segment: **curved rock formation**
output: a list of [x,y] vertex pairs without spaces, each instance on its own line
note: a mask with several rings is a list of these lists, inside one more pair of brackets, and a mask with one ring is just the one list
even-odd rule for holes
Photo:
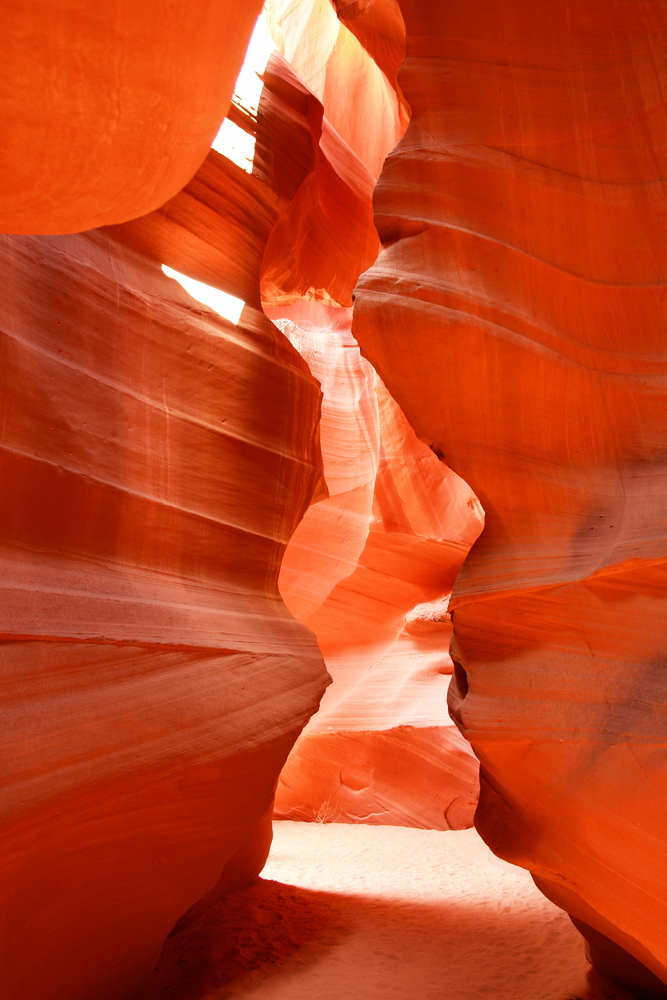
[[350,333],[351,311],[304,303],[301,311],[305,317],[298,323],[287,320],[276,320],[320,384],[323,394],[319,431],[327,496],[310,505],[291,538],[281,565],[279,587],[288,607],[297,618],[304,620],[321,606],[339,582],[354,572],[367,541],[373,509],[373,498],[379,458],[380,434],[374,370],[361,356],[357,345]]
[[297,5],[285,0],[270,0],[264,14],[282,55],[274,54],[267,65],[258,116],[257,150],[254,171],[266,178],[271,187],[287,195],[290,201],[270,236],[264,256],[261,283],[263,305],[272,316],[292,316],[290,309],[305,299],[344,309],[352,306],[352,292],[358,278],[375,260],[380,247],[372,214],[372,191],[385,157],[406,129],[408,117],[405,103],[394,79],[404,48],[404,26],[394,0],[381,0],[372,23],[366,17],[352,17],[356,32],[364,37],[364,43],[338,18],[329,0],[305,0]]
[[261,9],[261,0],[201,0],[195,6],[185,0],[131,4],[114,0],[93,6],[83,0],[71,0],[42,7],[20,0],[5,11],[1,49],[3,165],[0,169],[0,233],[70,233],[131,219],[156,209],[184,187],[202,163],[227,109],[255,20]]
[[332,4],[331,0],[301,0],[296,4],[288,0],[269,0],[264,9],[264,18],[280,51],[309,92],[322,103],[328,125],[364,165],[374,178],[380,174],[385,156],[404,132],[409,120],[408,110],[396,83],[396,74],[405,54],[405,28],[396,0],[377,0],[373,3]]
[[190,182],[173,198],[154,212],[120,225],[106,227],[111,236],[148,258],[227,292],[259,308],[259,274],[267,240],[283,206],[278,193],[257,177],[250,175],[226,157],[211,148],[205,161]]
[[[273,0],[268,16],[276,43],[257,114],[233,113],[257,139],[252,178],[207,149],[225,110],[259,3],[89,6],[75,0],[38,19],[29,4],[14,4],[5,21],[5,172],[0,171],[0,228],[17,233],[65,233],[106,225],[83,235],[2,238],[0,511],[3,810],[3,1000],[124,1000],[150,968],[167,932],[258,872],[268,849],[272,800],[279,769],[323,692],[326,676],[314,631],[335,681],[284,773],[278,806],[284,815],[455,828],[471,821],[475,762],[453,729],[443,724],[450,618],[444,601],[480,527],[475,493],[488,515],[455,589],[451,710],[482,763],[482,797],[476,823],[496,853],[531,870],[542,891],[571,914],[599,968],[644,996],[667,996],[665,804],[666,361],[664,344],[667,0],[588,0],[559,7],[534,0],[432,4],[408,0]],[[248,302],[238,327],[197,305],[161,273],[162,262]],[[320,391],[302,359],[259,311],[260,304],[284,326],[324,387],[324,481],[317,443]],[[353,340],[349,325],[355,283],[379,251],[378,231],[386,249],[357,287]],[[372,210],[374,179],[407,124],[407,97],[413,123],[386,164]]]
[[2,237],[2,357],[3,361],[0,623],[3,682],[2,909],[11,919],[2,935],[3,961],[0,996],[13,1000],[123,1000],[152,967],[166,934],[188,909],[257,875],[267,855],[274,784],[291,745],[318,702],[327,678],[312,634],[289,615],[278,594],[277,577],[284,546],[307,505],[322,472],[315,442],[320,392],[300,357],[262,315],[248,308],[235,327],[191,299],[153,263],[99,232],[63,237]]
[[[362,31],[368,51],[336,17],[330,3],[312,0],[301,4],[273,3],[270,23],[275,39],[291,62],[276,54],[268,63],[258,115],[255,171],[284,197],[292,196],[268,240],[262,266],[261,290],[264,308],[285,330],[322,386],[324,395],[320,432],[328,496],[310,507],[287,548],[280,579],[281,592],[292,612],[314,630],[334,680],[317,716],[299,742],[280,780],[276,806],[278,817],[395,823],[447,829],[471,824],[477,796],[477,762],[447,719],[444,675],[450,672],[448,623],[439,637],[400,636],[407,614],[416,604],[448,594],[465,555],[482,527],[471,491],[418,440],[350,335],[351,292],[360,273],[375,258],[379,244],[371,216],[372,173],[404,129],[405,108],[399,91],[369,54],[378,52],[394,73],[404,27],[394,4],[377,5],[385,33]],[[355,28],[368,27],[365,12],[356,11]],[[354,774],[352,792],[341,775]]]
[[[281,56],[274,54],[268,62],[260,113],[269,116],[269,151],[276,185],[281,189],[294,185],[292,197],[271,231],[264,254],[261,276],[262,302],[270,315],[286,315],[290,306],[303,300],[322,302],[335,307],[352,306],[352,291],[359,274],[373,263],[380,248],[372,213],[374,179],[362,161],[323,116],[323,106],[304,85]],[[294,170],[293,149],[295,137],[304,163],[303,174]]]
[[483,517],[474,494],[416,436],[351,337],[343,311],[304,305],[301,311],[312,319],[281,324],[323,388],[321,443],[329,497],[310,506],[286,549],[279,582],[286,605],[315,632],[333,681],[318,711],[299,740],[280,778],[275,813],[281,818],[419,826],[438,829],[470,827],[478,795],[477,761],[447,718],[447,679],[453,668],[447,650],[452,629],[444,600],[435,607],[423,603],[448,595],[466,554],[482,528]]
[[473,487],[487,514],[486,530],[463,568],[453,599],[457,669],[453,711],[482,763],[482,793],[477,825],[496,853],[533,871],[544,891],[581,922],[627,951],[667,983],[664,705],[666,508],[664,299],[667,261],[664,237],[667,109],[664,94],[667,6],[663,1],[605,5],[594,0],[564,9],[535,0],[436,5],[400,0],[407,27],[407,59],[398,79],[413,110],[412,125],[386,164],[374,201],[385,251],[357,288],[353,332],[421,438],[441,450],[448,464]]

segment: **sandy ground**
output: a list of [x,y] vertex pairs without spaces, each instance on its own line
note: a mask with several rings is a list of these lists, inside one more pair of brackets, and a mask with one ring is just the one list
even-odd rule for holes
[[588,973],[582,941],[564,914],[541,896],[526,873],[494,858],[474,830],[443,832],[387,827],[276,822],[273,851],[260,881],[217,904],[188,929],[168,940],[150,984],[137,1000],[221,1000],[240,997],[266,1000],[513,1000],[627,1000],[628,995]]

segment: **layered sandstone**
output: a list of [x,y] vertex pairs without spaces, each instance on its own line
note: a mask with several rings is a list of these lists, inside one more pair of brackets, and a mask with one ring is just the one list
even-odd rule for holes
[[440,829],[472,826],[478,786],[476,760],[448,718],[446,696],[452,665],[447,651],[451,630],[446,600],[469,549],[483,528],[483,514],[474,493],[419,440],[349,333],[349,316],[338,310],[303,305],[301,321],[280,323],[324,389],[320,435],[328,497],[310,506],[287,547],[280,575],[280,590],[289,609],[315,632],[333,682],[289,759],[277,787],[276,814],[282,818],[403,825]]
[[[314,630],[334,682],[318,713],[298,743],[280,780],[276,808],[278,817],[395,823],[446,829],[471,825],[477,797],[477,763],[447,716],[446,693],[451,664],[447,651],[451,626],[445,621],[438,635],[402,634],[406,616],[416,605],[448,595],[465,555],[482,528],[481,510],[472,492],[416,436],[350,335],[352,287],[379,249],[371,214],[372,175],[405,128],[405,107],[399,90],[378,67],[366,32],[367,51],[326,3],[273,4],[269,24],[284,53],[270,58],[258,111],[255,171],[283,197],[293,194],[267,241],[262,267],[262,303],[307,362],[324,391],[320,435],[327,495],[309,508],[287,548],[280,576],[281,593],[293,614]],[[393,13],[394,52],[402,43],[402,22]]]
[[440,5],[401,0],[407,31],[407,57],[398,79],[414,114],[408,132],[387,161],[374,201],[385,250],[357,288],[353,332],[423,442],[432,443],[479,497],[486,512],[486,530],[462,569],[452,603],[458,667],[452,710],[482,763],[482,793],[477,825],[496,853],[531,870],[545,892],[584,924],[614,942],[667,982],[667,921],[664,775],[665,630],[663,608],[666,587],[664,283],[666,279],[664,97],[667,8],[664,3],[604,4],[591,0],[566,11],[534,0]]
[[158,266],[100,232],[67,237],[3,237],[2,242],[2,344],[3,356],[0,616],[5,706],[3,725],[2,910],[12,917],[4,932],[0,995],[8,1000],[122,1000],[152,968],[165,936],[186,911],[257,875],[267,855],[274,784],[288,751],[321,696],[327,677],[312,634],[289,615],[278,594],[277,576],[284,547],[322,475],[315,437],[321,392],[296,352],[260,313],[248,308],[236,327],[188,297]]
[[175,196],[155,211],[120,225],[108,227],[109,235],[150,259],[235,296],[255,307],[259,307],[259,274],[267,240],[283,206],[278,192],[211,148],[206,159],[190,182]]
[[286,0],[270,0],[263,13],[279,51],[270,59],[263,77],[265,84],[258,110],[257,147],[253,171],[290,199],[267,243],[262,268],[262,302],[270,315],[295,318],[300,302],[319,302],[342,310],[352,306],[352,293],[359,275],[373,263],[380,248],[372,210],[372,192],[386,155],[407,127],[408,111],[394,77],[406,45],[404,26],[395,0],[380,0],[370,31],[358,31],[362,21],[338,19],[330,0],[305,0],[297,5]]
[[[259,3],[199,5],[194,13],[178,0],[164,8],[63,5],[41,20],[20,4],[7,22],[6,172],[0,185],[0,229],[56,234],[120,223],[88,235],[3,239],[2,561],[0,622],[5,696],[4,909],[9,914],[0,995],[35,1000],[122,1000],[148,971],[169,928],[258,872],[267,853],[273,791],[279,770],[327,681],[314,632],[335,680],[283,775],[279,807],[287,815],[450,828],[469,823],[474,800],[474,760],[443,718],[451,623],[445,600],[481,524],[475,493],[487,511],[487,527],[464,567],[453,597],[455,671],[450,707],[483,764],[479,830],[498,854],[531,870],[545,893],[574,916],[599,967],[649,996],[667,977],[664,812],[665,372],[663,325],[667,6],[660,0],[550,8],[539,0],[436,5],[420,0],[273,1],[268,16],[280,53],[271,58],[257,118],[234,114],[258,140],[252,178],[207,148],[225,111]],[[249,302],[237,328],[193,302],[159,271],[163,262]],[[290,335],[322,386],[324,415],[318,432],[320,390],[300,356],[256,309],[261,303]],[[372,209],[374,179],[407,123],[407,97],[413,124],[387,162]],[[349,325],[355,283],[378,254],[378,229],[386,249],[357,287],[353,340]],[[398,78],[407,27],[408,57]]]

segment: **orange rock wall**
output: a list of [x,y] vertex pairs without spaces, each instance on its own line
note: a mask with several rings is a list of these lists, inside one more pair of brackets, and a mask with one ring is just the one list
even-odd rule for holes
[[[442,717],[450,622],[443,601],[477,532],[475,493],[488,521],[455,586],[451,710],[483,765],[478,827],[496,853],[530,869],[544,892],[574,915],[600,967],[641,989],[620,948],[667,982],[664,810],[665,372],[664,339],[667,1],[549,6],[538,0],[433,4],[423,0],[273,0],[269,19],[280,53],[270,60],[256,122],[257,154],[252,178],[207,149],[225,111],[260,2],[126,7],[113,2],[94,12],[77,0],[38,18],[27,4],[14,4],[5,26],[4,175],[0,169],[0,230],[59,234],[109,226],[80,236],[3,237],[0,329],[3,360],[0,576],[3,685],[3,912],[9,913],[0,994],[8,1000],[123,1000],[150,968],[169,929],[258,872],[268,849],[272,798],[279,769],[322,694],[327,678],[312,634],[288,613],[277,589],[281,560],[293,531],[281,583],[292,610],[316,632],[335,682],[283,775],[279,806],[285,815],[456,828],[470,821],[475,762]],[[199,306],[159,272],[162,261],[249,302],[238,328]],[[255,307],[306,331],[300,347],[324,389],[324,479],[317,445],[320,391],[301,358]]]
[[155,211],[120,225],[107,227],[110,235],[148,258],[233,295],[254,306],[259,306],[259,274],[267,241],[282,206],[277,192],[212,148],[195,176],[177,195]]
[[446,696],[452,664],[447,651],[451,630],[445,602],[462,563],[483,526],[483,513],[473,493],[416,436],[350,335],[348,311],[302,306],[311,319],[279,322],[323,388],[321,443],[328,496],[310,506],[287,547],[278,583],[291,612],[314,631],[334,682],[292,753],[277,785],[276,816],[291,819],[405,825],[439,829],[471,827],[478,792],[477,761],[448,718]]
[[27,0],[16,0],[5,8],[0,46],[1,128],[3,139],[3,165],[0,169],[0,233],[68,233],[125,221],[154,210],[178,192],[198,170],[229,107],[233,87],[256,19],[262,7],[261,0],[202,0],[194,6],[185,0],[146,0],[134,5],[118,0],[92,5],[85,0],[58,0],[38,8]]
[[452,600],[458,678],[451,707],[482,763],[482,795],[477,825],[496,853],[531,870],[549,896],[667,980],[664,705],[666,512],[664,283],[667,277],[665,226],[667,4],[659,0],[606,4],[593,0],[564,8],[532,0],[461,4],[400,0],[407,31],[407,57],[398,79],[414,114],[408,132],[386,163],[375,197],[376,220],[386,249],[356,289],[354,335],[423,441],[432,443],[480,497],[487,527],[463,568]]
[[[468,491],[414,435],[349,336],[351,289],[380,249],[370,207],[374,180],[408,118],[395,78],[405,38],[396,2],[376,3],[370,21],[352,16],[350,31],[327,3],[311,4],[312,27],[327,24],[308,87],[279,54],[269,62],[258,120],[243,123],[258,136],[253,177],[212,150],[201,163],[225,108],[257,5],[201,11],[191,29],[179,6],[128,13],[111,6],[94,19],[74,9],[55,11],[48,28],[17,8],[11,73],[24,82],[7,106],[15,169],[0,196],[0,227],[18,232],[60,233],[112,223],[81,235],[3,237],[0,246],[3,356],[0,623],[3,684],[2,911],[12,918],[0,941],[3,963],[0,996],[12,1000],[123,1000],[150,971],[166,934],[260,871],[268,850],[274,785],[291,746],[318,703],[328,679],[313,635],[288,614],[276,586],[284,548],[298,524],[288,573],[305,619],[333,595],[320,638],[362,665],[385,659],[368,697],[382,693],[384,721],[363,717],[340,672],[336,705],[349,721],[335,732],[334,761],[345,757],[346,815],[355,822],[381,807],[380,822],[466,826],[476,793],[476,763],[453,727],[443,727],[448,621],[435,637],[401,635],[406,611],[418,600],[447,592],[472,537],[433,528],[429,485],[459,482],[466,521]],[[264,303],[276,311],[323,308],[325,418],[319,429],[321,390],[299,355],[259,311],[260,283]],[[248,302],[237,328],[198,304],[160,272],[162,262]],[[316,765],[317,780],[298,793],[307,809],[318,810],[332,775],[331,741],[320,741],[303,766]],[[345,619],[354,592],[338,585],[349,575],[364,593],[354,623]],[[306,508],[316,499],[314,526],[328,543],[316,552]],[[398,592],[385,606],[377,594],[389,579]],[[440,713],[421,711],[436,690]],[[352,623],[350,646],[341,648],[342,633]],[[38,55],[25,78],[26,50]],[[319,436],[326,440],[323,479]],[[425,495],[411,496],[411,477]],[[364,613],[374,620],[364,636]]]
[[0,656],[3,674],[2,912],[11,918],[2,936],[2,1000],[123,1000],[152,968],[165,936],[187,910],[257,875],[267,855],[274,785],[289,748],[320,699],[327,678],[314,637],[285,610],[276,585],[282,553],[322,474],[315,438],[320,392],[299,356],[262,315],[248,308],[237,328],[193,300],[154,264],[99,232],[61,237],[2,237],[1,258],[2,439]]
[[[262,266],[262,302],[308,363],[324,392],[320,437],[328,496],[310,507],[289,543],[281,571],[280,588],[289,609],[314,631],[334,681],[320,709],[293,752],[278,785],[276,816],[297,819],[405,824],[446,829],[471,825],[477,798],[477,762],[448,719],[445,699],[451,664],[448,654],[449,622],[438,637],[401,636],[407,614],[416,604],[448,594],[461,564],[483,523],[474,494],[419,441],[350,335],[351,292],[359,275],[378,254],[377,234],[371,219],[372,175],[405,128],[405,107],[398,87],[385,76],[369,53],[377,51],[386,60],[403,46],[402,24],[395,5],[378,6],[386,33],[362,32],[367,50],[335,15],[329,1],[310,0],[300,5],[275,3],[269,25],[286,58],[270,59],[258,115],[256,171],[284,197],[294,192],[268,239]],[[366,14],[349,23],[368,28]],[[354,772],[352,791],[343,776]]]
[[406,129],[409,114],[394,78],[405,47],[405,29],[395,0],[381,0],[359,19],[356,10],[346,11],[352,19],[338,18],[330,0],[304,0],[296,5],[287,0],[270,0],[263,12],[279,51],[268,62],[258,114],[257,150],[253,170],[290,200],[268,240],[262,267],[262,302],[272,316],[290,316],[290,308],[304,300],[344,309],[352,306],[352,293],[359,275],[373,263],[380,248],[372,212],[372,193],[385,157]]

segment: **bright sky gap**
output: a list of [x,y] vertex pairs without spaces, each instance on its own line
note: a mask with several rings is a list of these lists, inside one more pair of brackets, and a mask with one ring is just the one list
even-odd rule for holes
[[245,304],[243,300],[200,281],[190,278],[163,264],[162,269],[165,274],[175,280],[195,299],[208,306],[230,322],[237,324]]

